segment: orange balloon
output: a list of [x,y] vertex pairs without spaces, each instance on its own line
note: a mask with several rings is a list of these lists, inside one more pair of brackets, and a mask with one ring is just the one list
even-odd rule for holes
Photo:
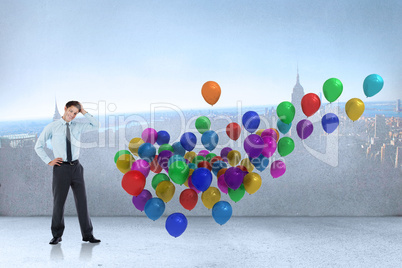
[[205,83],[204,84],[201,91],[202,95],[206,102],[210,104],[210,105],[214,105],[219,100],[221,93],[221,89],[217,82],[211,81],[209,81]]

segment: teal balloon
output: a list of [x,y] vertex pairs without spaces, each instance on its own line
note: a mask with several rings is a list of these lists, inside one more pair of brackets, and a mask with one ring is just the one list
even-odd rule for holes
[[194,170],[198,168],[196,164],[192,163],[188,163],[189,168]]
[[282,134],[286,134],[291,129],[292,123],[287,124],[283,122],[279,119],[278,118],[277,125],[278,129]]
[[364,93],[367,97],[371,97],[375,95],[382,90],[384,83],[384,81],[382,77],[376,74],[372,74],[368,76],[364,79],[363,86]]
[[185,160],[183,156],[179,155],[174,155],[170,157],[168,161],[168,167],[173,163],[177,161],[180,161],[185,162]]
[[186,152],[186,151],[183,147],[180,142],[176,142],[172,144],[173,149],[174,151],[173,150],[174,155],[180,155],[184,157],[184,156]]
[[212,211],[212,215],[214,219],[218,224],[222,225],[224,224],[231,218],[232,214],[232,206],[226,201],[219,201],[213,206]]
[[150,198],[146,203],[144,209],[144,211],[148,218],[149,218],[154,221],[160,218],[163,214],[165,210],[165,203],[159,198]]
[[147,161],[147,162],[151,162],[154,160],[156,153],[156,148],[150,143],[144,143],[140,145],[138,149],[138,154],[142,160],[143,159]]
[[269,163],[269,159],[262,154],[259,155],[259,156],[255,158],[251,158],[249,157],[250,162],[252,163],[257,170],[261,172],[265,170],[268,167]]
[[216,132],[211,130],[208,130],[202,134],[201,141],[201,142],[208,151],[211,151],[215,149],[218,143],[219,139],[219,138]]

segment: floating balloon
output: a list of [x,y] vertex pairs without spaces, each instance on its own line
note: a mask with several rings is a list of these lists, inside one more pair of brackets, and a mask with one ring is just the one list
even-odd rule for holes
[[283,137],[278,141],[277,148],[279,153],[282,157],[290,154],[294,149],[295,145],[293,139],[292,139],[289,137]]
[[159,145],[168,144],[170,140],[170,136],[168,132],[163,130],[157,132],[157,136],[156,143]]
[[232,214],[232,208],[230,204],[226,201],[220,201],[216,203],[212,209],[212,215],[214,219],[218,224],[222,225],[224,224],[231,218]]
[[305,119],[304,119],[300,121],[299,121],[296,128],[297,129],[297,133],[301,140],[308,138],[312,133],[314,129],[313,125],[309,120]]
[[198,163],[197,168],[206,168],[211,171],[212,171],[212,165],[207,161],[202,161]]
[[233,202],[237,202],[239,201],[243,198],[245,193],[245,189],[243,184],[241,184],[238,188],[234,190],[229,187],[228,190],[228,194],[231,200],[235,201]]
[[261,172],[265,170],[268,167],[269,163],[269,159],[262,154],[256,158],[250,158],[251,163],[252,163],[257,170]]
[[216,156],[214,157],[210,160],[211,165],[212,163],[212,166],[214,162],[219,161],[224,161],[225,162],[223,158],[219,156]]
[[142,135],[141,136],[145,143],[148,143],[153,144],[157,141],[157,137],[158,135],[156,130],[152,128],[146,128],[142,133]]
[[192,183],[195,187],[197,189],[200,191],[205,191],[210,187],[212,180],[212,176],[211,171],[205,168],[199,168],[195,170],[194,171],[191,177],[191,181]]
[[323,92],[326,99],[331,103],[337,100],[342,93],[343,89],[343,85],[341,81],[339,79],[335,78],[331,78],[327,80],[326,80],[323,85]]
[[201,198],[202,201],[205,207],[209,209],[212,209],[215,204],[219,201],[220,201],[221,195],[220,190],[215,187],[209,187],[207,190],[202,193]]
[[228,187],[225,181],[224,174],[223,174],[218,177],[218,181],[217,184],[220,191],[226,194],[228,194]]
[[[264,156],[268,158],[272,156],[275,152],[277,148],[277,143],[275,139],[273,137],[269,136],[266,136],[262,138],[264,146],[263,145],[263,149],[260,155],[262,154]],[[257,158],[259,156],[258,154]],[[254,156],[253,158],[255,158]]]
[[146,204],[148,200],[152,198],[152,194],[147,190],[145,189],[137,196],[133,196],[132,201],[132,202],[137,209],[141,211],[144,211],[145,205]]
[[249,111],[245,113],[242,118],[242,123],[246,130],[251,133],[255,132],[257,130],[260,123],[260,118],[258,114],[255,112],[253,111]]
[[180,142],[176,142],[172,144],[172,147],[174,151],[172,152],[176,155],[186,156],[185,155],[186,151],[185,150],[181,144]]
[[217,179],[218,178],[226,172],[227,168],[222,168],[222,169],[218,171],[217,175]]
[[169,215],[166,220],[165,227],[169,234],[174,237],[176,238],[183,234],[187,227],[188,221],[187,223],[187,218],[181,213],[174,213],[170,215]]
[[122,155],[127,154],[127,155],[131,155],[130,151],[126,150],[121,150],[117,152],[114,157],[114,162],[116,163],[118,158]]
[[248,136],[247,136],[245,140],[244,141],[244,147],[245,151],[249,156],[250,157],[258,157],[262,152],[264,147],[264,143],[262,138],[258,135],[256,134],[252,134]]
[[292,124],[291,123],[287,124],[283,123],[280,119],[278,119],[277,124],[278,129],[282,134],[286,134],[291,128]]
[[209,130],[210,130],[211,123],[209,118],[205,116],[201,116],[196,119],[195,126],[199,133],[202,134]]
[[254,166],[249,159],[250,158],[245,158],[241,161],[240,165],[245,167],[246,168],[248,172],[252,172],[254,168]]
[[211,105],[214,105],[219,100],[221,93],[221,89],[217,82],[211,81],[209,81],[203,84],[201,91],[202,95],[205,101]]
[[271,164],[271,167],[270,172],[273,178],[277,178],[281,176],[285,173],[286,169],[286,166],[284,162],[280,160],[277,160]]
[[196,136],[193,133],[189,132],[185,132],[181,137],[180,142],[183,148],[188,151],[192,151],[196,145],[197,141],[197,140]]
[[363,113],[365,109],[365,106],[363,101],[357,98],[352,98],[346,103],[345,108],[346,113],[349,118],[353,121],[354,121],[358,120]]
[[129,154],[123,154],[118,157],[116,162],[116,166],[119,170],[121,172],[124,174],[132,169],[131,168],[131,167],[135,160],[131,153]]
[[364,93],[367,97],[371,97],[375,95],[379,92],[380,92],[383,87],[384,83],[384,81],[382,77],[377,74],[372,74],[368,76],[364,79],[363,86]]
[[197,165],[196,165],[193,163],[188,163],[188,165],[190,169],[191,171],[191,169],[194,170],[198,168]]
[[125,191],[129,194],[134,196],[138,196],[143,190],[144,189],[146,180],[144,175],[139,171],[135,170],[131,170],[127,172],[123,175],[122,182],[122,186]]
[[304,95],[301,101],[301,105],[303,113],[308,117],[309,117],[315,114],[319,109],[321,105],[321,101],[318,95],[317,95],[313,93],[309,93],[305,95]]
[[226,147],[221,150],[220,155],[225,162],[229,162],[228,161],[227,157],[228,153],[233,149],[229,147]]
[[205,157],[201,155],[197,155],[193,160],[192,163],[196,164],[198,166],[199,163],[207,160],[206,159]]
[[263,137],[268,136],[272,137],[275,141],[277,141],[279,137],[279,135],[275,129],[271,128],[267,129],[265,129],[261,134],[260,136],[263,138]]
[[264,130],[265,129],[258,129],[255,134],[259,135],[260,137],[261,135]]
[[207,150],[211,151],[215,149],[218,143],[219,139],[219,138],[216,132],[212,130],[208,130],[202,134],[201,141],[201,142]]
[[168,171],[168,162],[170,158],[174,154],[170,151],[168,150],[164,150],[166,151],[163,151],[159,154],[157,159],[159,166],[163,168],[166,171]]
[[163,151],[168,150],[172,152],[174,152],[174,147],[173,149],[172,145],[168,144],[164,144],[160,146],[158,150],[158,154],[162,152]]
[[189,188],[194,190],[194,192],[195,190],[197,194],[201,192],[200,190],[199,190],[193,185],[192,180],[192,175],[190,176],[189,177],[187,183],[188,181],[188,186]]
[[185,162],[181,161],[174,161],[169,167],[169,172],[168,170],[169,176],[172,180],[174,182],[177,184],[181,185],[187,180],[189,173],[189,168],[187,164]]
[[162,181],[157,185],[156,190],[156,195],[166,203],[170,201],[173,197],[175,192],[175,188],[174,184],[170,181]]
[[145,142],[140,138],[136,137],[136,138],[131,139],[128,146],[129,149],[133,155],[138,156],[138,151],[139,147]]
[[241,156],[240,152],[236,150],[233,150],[229,152],[227,156],[228,162],[232,167],[236,166],[239,162],[241,160]]
[[179,199],[180,203],[183,207],[184,208],[190,211],[195,207],[198,201],[198,195],[196,191],[192,189],[186,189],[182,191],[182,192]]
[[150,143],[142,143],[138,149],[138,153],[139,157],[147,161],[148,162],[152,162],[156,154],[156,148]]
[[173,155],[169,158],[168,163],[169,168],[171,164],[177,161],[180,161],[185,162],[185,161],[184,157],[183,157],[179,155]]
[[331,113],[328,113],[323,116],[321,121],[324,131],[330,134],[336,130],[339,124],[339,119],[335,114]]
[[224,175],[225,177],[225,181],[229,188],[233,189],[234,190],[238,189],[243,182],[243,179],[245,175],[243,171],[238,167],[231,167],[227,169]]
[[149,218],[154,221],[155,221],[160,218],[163,214],[165,210],[165,203],[159,198],[150,198],[146,203],[144,209],[144,211],[148,218]]
[[188,161],[192,163],[194,159],[197,155],[195,152],[191,151],[187,152],[184,156],[184,158],[188,160]]
[[229,138],[233,140],[237,140],[240,136],[241,132],[241,128],[240,125],[234,122],[230,123],[229,123],[226,128],[226,132]]
[[155,175],[152,180],[151,184],[154,190],[156,190],[156,188],[160,182],[165,181],[170,181],[170,179],[167,175],[163,173],[158,173],[160,174]]
[[146,161],[142,159],[139,159],[133,163],[131,169],[132,170],[137,170],[141,172],[145,177],[145,179],[148,175],[150,171],[150,164]]
[[245,192],[246,190],[249,194],[253,194],[258,191],[262,184],[261,176],[259,174],[252,172],[245,175],[243,183],[244,184]]
[[158,160],[158,155],[156,155],[153,160],[150,164],[150,170],[155,173],[160,173],[162,171],[162,167],[159,164],[157,158]]
[[209,151],[207,150],[202,150],[197,154],[205,157],[209,154]]
[[[205,157],[208,162],[212,162],[210,161],[215,157],[216,157],[216,154],[214,153],[208,153]],[[210,163],[212,164],[214,163]]]
[[290,124],[294,118],[295,114],[295,108],[292,103],[291,103],[287,101],[283,101],[285,102],[281,102],[277,107],[277,113],[278,117],[282,122],[286,124]]

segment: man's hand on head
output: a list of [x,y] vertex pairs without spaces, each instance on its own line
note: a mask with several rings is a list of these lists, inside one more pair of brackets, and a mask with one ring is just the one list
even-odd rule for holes
[[47,164],[50,166],[56,166],[54,165],[61,166],[59,165],[63,162],[62,158],[58,157],[60,158],[56,158]]
[[83,115],[87,113],[87,112],[84,108],[82,104],[82,103],[79,102],[80,106],[81,106],[81,110],[80,111]]

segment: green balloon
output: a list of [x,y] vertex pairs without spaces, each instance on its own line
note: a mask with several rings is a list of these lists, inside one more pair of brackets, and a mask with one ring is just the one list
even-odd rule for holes
[[160,146],[158,150],[158,154],[159,154],[163,151],[168,150],[172,152],[174,152],[174,150],[172,146],[173,145],[168,144],[164,144]]
[[127,150],[121,150],[119,151],[115,154],[114,161],[116,163],[119,157],[120,156],[126,154],[131,154],[131,152]]
[[295,114],[295,108],[292,103],[291,103],[287,101],[283,101],[285,102],[281,102],[277,107],[277,114],[279,118],[282,122],[286,124],[290,124],[294,118]]
[[156,174],[153,178],[151,184],[154,190],[156,190],[156,188],[160,182],[165,181],[170,181],[169,177],[166,174],[162,173],[158,173],[160,174]]
[[230,188],[228,188],[228,194],[232,201],[237,202],[241,200],[244,196],[245,192],[245,188],[243,184],[241,184],[241,185],[238,189],[234,190]]
[[195,157],[192,162],[193,163],[198,166],[198,162],[199,163],[203,161],[206,161],[206,158],[204,156],[200,155],[199,155]]
[[206,155],[206,159],[209,163],[211,161],[213,157],[218,156],[214,153],[210,153]]
[[196,119],[195,126],[198,131],[202,134],[210,129],[211,123],[208,117],[204,116],[200,116],[200,117]]
[[182,161],[174,161],[169,167],[168,173],[173,182],[174,182],[177,184],[182,185],[187,179],[188,178],[190,169],[186,163]]
[[341,94],[342,94],[343,90],[343,85],[341,81],[339,79],[335,78],[331,78],[327,80],[326,80],[323,85],[323,92],[326,99],[331,103],[338,99]]
[[281,137],[283,138],[279,139],[277,146],[278,151],[281,156],[285,156],[290,154],[294,149],[295,145],[293,139],[292,139],[289,137]]

